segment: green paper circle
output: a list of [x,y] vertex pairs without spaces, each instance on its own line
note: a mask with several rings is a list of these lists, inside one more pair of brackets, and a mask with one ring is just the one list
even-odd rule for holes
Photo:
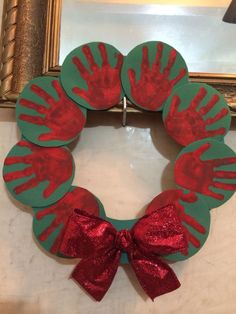
[[[132,49],[126,57],[124,61],[121,73],[122,84],[125,92],[130,101],[143,109],[147,110],[156,111],[162,110],[164,103],[170,94],[172,90],[177,88],[188,82],[188,71],[187,66],[184,60],[178,51],[177,51],[172,47],[165,43],[160,42],[156,41],[149,41],[141,44]],[[140,82],[141,74],[141,68],[143,52],[144,47],[148,47],[148,53],[149,67],[146,68],[145,72],[144,81],[145,86],[149,87],[150,92],[151,94],[150,99],[157,98],[160,103],[154,106],[144,102],[141,104],[140,100],[135,99],[132,95],[130,82],[128,73],[129,69],[133,69],[136,74],[136,78],[137,90],[144,93],[143,98],[148,96],[145,92],[144,85],[141,86]],[[163,72],[167,65],[170,53],[173,49],[177,53],[175,62],[169,73],[166,77],[168,80],[172,80],[178,76],[180,69],[185,69],[186,73],[180,81],[174,85],[175,86],[169,90],[164,99],[160,99],[161,91],[165,90],[163,76]],[[164,45],[163,46],[163,51],[160,63],[160,71],[157,73],[161,73],[162,77],[158,80],[158,75],[154,71],[152,76],[148,79],[149,74],[148,73],[151,68],[153,72],[153,65],[155,62],[156,55],[158,50],[156,46],[160,44]],[[151,84],[156,80],[157,85],[155,87]],[[156,91],[154,94],[154,87]]]
[[[55,202],[64,196],[64,195],[69,189],[71,185],[72,181],[74,177],[74,167],[75,169],[73,158],[69,151],[66,147],[62,147],[58,148],[48,148],[46,149],[59,150],[66,150],[71,157],[72,167],[72,174],[70,178],[65,182],[58,187],[49,197],[45,198],[43,195],[44,190],[48,187],[49,182],[45,180],[41,182],[35,187],[24,191],[18,194],[13,190],[17,187],[33,178],[35,176],[34,174],[8,182],[5,182],[7,188],[14,198],[24,204],[32,206],[47,206]],[[8,157],[20,157],[29,155],[33,152],[27,147],[23,147],[18,145],[20,142],[13,147],[8,154],[5,160],[5,163]],[[3,169],[3,176],[16,171],[21,171],[31,166],[32,165],[21,162],[10,165],[4,164]],[[41,148],[43,150],[47,148]]]
[[[225,178],[217,179],[217,181],[215,177],[210,178],[215,182],[219,182],[226,183],[234,185],[233,186],[232,190],[227,190],[210,186],[210,190],[218,194],[222,195],[222,200],[207,195],[199,192],[194,189],[193,186],[188,185],[187,180],[183,179],[184,185],[182,182],[180,185],[179,177],[180,173],[177,173],[177,164],[182,156],[188,156],[187,153],[191,153],[195,151],[200,147],[205,144],[210,145],[209,149],[202,154],[200,158],[203,162],[216,159],[235,158],[235,162],[230,164],[214,167],[214,171],[228,171],[232,172],[236,174],[236,155],[234,151],[229,147],[225,144],[221,142],[209,139],[198,141],[191,144],[184,148],[177,157],[175,164],[174,175],[176,184],[180,187],[188,191],[193,191],[199,196],[208,204],[209,208],[214,208],[220,206],[226,202],[234,193],[236,189],[236,176],[230,179]],[[187,166],[183,165],[182,168],[181,175],[185,178],[193,178],[193,175]],[[202,179],[198,179],[202,187],[204,180]],[[207,174],[204,171],[202,175]],[[199,173],[202,171],[198,168]],[[191,155],[190,158],[191,161]]]
[[[43,231],[44,231],[50,226],[52,222],[56,220],[56,215],[54,214],[48,214],[43,217],[44,218],[38,219],[37,220],[36,214],[37,214],[46,210],[48,208],[42,207],[34,207],[33,210],[34,215],[33,218],[33,232],[39,244],[47,251],[51,254],[62,257],[67,258],[69,257],[66,257],[62,256],[59,252],[55,253],[51,252],[51,249],[57,237],[62,229],[64,225],[63,223],[60,223],[55,229],[48,237],[46,240],[42,241],[41,242],[39,238]],[[65,196],[76,189],[81,190],[83,190],[86,195],[94,197],[98,205],[99,209],[99,216],[104,216],[105,214],[103,206],[99,199],[90,192],[89,191],[79,187],[73,186],[69,189],[69,190]],[[81,209],[86,210],[84,207],[85,205],[81,199],[82,204],[80,205],[78,200],[77,206]],[[56,203],[50,206],[54,206],[58,203]],[[68,219],[70,216],[70,214],[68,214]],[[66,208],[65,206],[65,210],[66,212]],[[59,200],[62,201],[63,199]]]
[[[227,103],[222,95],[217,90],[206,84],[198,83],[191,83],[184,85],[173,91],[164,106],[163,113],[163,121],[166,129],[169,135],[180,144],[185,146],[191,143],[205,138],[209,138],[222,141],[230,127],[231,121],[231,115]],[[204,114],[198,111],[202,108],[206,110],[206,106],[213,97],[219,97],[219,100],[215,103],[214,107]],[[196,110],[194,108],[194,102],[192,102],[202,88],[206,91],[206,96],[198,103]],[[206,119],[212,119],[224,109],[226,115],[217,121],[206,125]],[[173,99],[176,99],[177,96],[180,100],[180,104],[176,110],[176,112],[171,113],[171,104]],[[219,134],[221,127],[225,129],[224,134]],[[218,135],[212,132],[218,129]],[[170,116],[167,124],[167,118],[169,114]],[[202,130],[206,130],[206,132],[202,132]],[[191,101],[193,106],[191,108]]]
[[181,206],[184,208],[184,213],[190,216],[198,223],[205,228],[205,232],[199,231],[195,228],[184,221],[180,218],[183,225],[188,231],[192,235],[199,241],[199,247],[195,246],[188,240],[189,247],[188,248],[188,253],[189,254],[185,255],[180,252],[164,256],[166,260],[173,261],[179,261],[187,259],[191,257],[197,253],[202,247],[207,239],[209,234],[210,224],[210,213],[208,205],[198,196],[195,201],[191,200],[191,195],[188,201],[188,193],[186,193],[182,190],[168,190],[163,192],[153,199],[146,209],[146,213],[151,213],[156,208],[160,208],[166,206],[170,204],[174,204],[176,208],[179,216],[178,207]]
[[[31,108],[21,105],[21,101],[24,100],[30,101],[40,106],[40,105],[46,108],[50,108],[50,105],[42,98],[31,90],[32,85],[36,85],[48,93],[55,101],[59,101],[59,97],[52,85],[52,82],[55,81],[59,82],[58,78],[50,77],[37,77],[29,82],[25,87],[22,92],[18,98],[16,105],[16,117],[18,125],[22,133],[26,139],[38,145],[46,147],[52,147],[61,146],[69,143],[79,136],[80,131],[74,136],[67,140],[54,139],[52,140],[40,140],[38,136],[48,133],[53,130],[46,126],[46,119],[44,125],[38,125],[34,123],[28,122],[21,119],[21,115],[26,115],[28,116],[46,118],[45,114],[37,112],[37,111]],[[86,109],[76,104],[70,99],[67,97],[69,102],[71,106],[75,106],[74,108],[76,115],[72,115],[72,120],[69,125],[73,125],[77,122],[75,119],[80,118],[79,114],[83,115],[85,120],[84,122],[85,124],[86,120],[87,113]],[[55,119],[60,119],[60,115],[56,112]],[[61,123],[58,124],[61,125]]]
[[[118,77],[111,81],[111,77],[109,73],[109,68],[113,68],[113,72],[117,64],[117,57],[122,54],[115,48],[111,45],[105,43],[97,42],[92,42],[83,45],[75,49],[67,56],[62,65],[61,70],[61,74],[60,78],[63,86],[69,96],[77,103],[83,106],[88,109],[93,110],[102,110],[107,109],[113,106],[117,105],[123,96],[123,92],[120,77],[120,73],[121,69],[119,70]],[[106,96],[101,108],[96,108],[97,106],[92,103],[90,99],[86,99],[74,93],[72,90],[73,87],[78,87],[84,91],[88,91],[88,85],[85,79],[80,74],[72,60],[75,57],[79,58],[91,78],[97,70],[92,70],[84,53],[82,48],[89,47],[95,62],[99,69],[99,71],[104,68],[107,75],[102,83],[104,85],[108,84],[111,87],[103,88],[111,93],[114,86],[119,83],[116,81],[119,80],[120,86],[120,94],[118,98],[114,101],[111,100],[112,103],[108,104],[106,102],[107,96]],[[108,58],[108,67],[106,66],[103,67],[102,63],[103,63],[101,54],[99,50],[99,45],[104,43]],[[96,96],[103,93],[101,87],[96,91]],[[99,79],[101,77],[101,73],[98,76]]]

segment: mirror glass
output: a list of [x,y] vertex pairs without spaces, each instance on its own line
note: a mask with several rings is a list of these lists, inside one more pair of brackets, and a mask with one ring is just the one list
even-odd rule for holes
[[62,0],[61,40],[60,57],[60,66],[68,53],[78,46],[91,41],[103,41],[111,44],[117,47],[123,54],[127,54],[133,47],[143,42],[153,40],[158,40],[163,41],[173,46],[182,54],[188,65],[190,72],[196,72],[236,74],[236,24],[229,24],[222,21],[225,12],[230,3],[230,0],[188,0],[172,0],[166,1],[162,0],[109,0]]

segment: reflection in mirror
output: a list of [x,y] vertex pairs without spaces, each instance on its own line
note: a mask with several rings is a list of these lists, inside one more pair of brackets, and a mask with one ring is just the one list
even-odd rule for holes
[[[163,41],[175,47],[184,57],[188,65],[191,72],[230,73],[236,73],[236,25],[225,23],[222,20],[226,10],[230,3],[230,0],[182,1],[173,0],[165,1],[145,1],[145,4],[136,4],[142,2],[139,0],[113,0],[106,3],[102,0],[91,1],[87,0],[62,0],[62,7],[61,36],[60,66],[67,54],[76,47],[87,42],[94,41],[102,41],[107,42],[117,47],[122,53],[126,54],[135,46],[143,42],[153,40],[158,40]],[[149,2],[155,2],[160,4],[146,4]],[[182,5],[175,5],[172,3],[182,3]],[[188,5],[184,6],[185,1]],[[164,2],[169,4],[163,5]],[[193,6],[189,5],[193,2]]]
[[232,1],[223,18],[223,21],[228,23],[232,23],[236,24],[236,0],[232,0]]

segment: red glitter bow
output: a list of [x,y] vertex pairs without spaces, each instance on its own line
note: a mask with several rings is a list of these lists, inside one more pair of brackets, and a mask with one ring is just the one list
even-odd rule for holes
[[84,289],[98,301],[102,299],[109,288],[117,271],[122,252],[126,252],[130,263],[142,287],[149,297],[153,299],[158,296],[172,291],[178,288],[180,284],[173,270],[157,256],[174,253],[178,251],[186,251],[188,245],[184,234],[184,230],[179,218],[173,205],[168,205],[142,217],[130,230],[124,230],[117,231],[111,223],[96,216],[90,215],[83,211],[76,209],[69,220],[60,249],[61,253],[66,256],[83,258],[73,271],[72,276]]

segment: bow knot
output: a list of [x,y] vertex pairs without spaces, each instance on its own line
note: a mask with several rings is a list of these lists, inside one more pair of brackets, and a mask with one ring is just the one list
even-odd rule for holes
[[144,290],[148,295],[152,299],[160,295],[177,289],[180,285],[179,281],[173,271],[165,262],[160,259],[160,255],[165,255],[183,251],[187,249],[188,244],[184,233],[184,229],[173,205],[168,205],[144,216],[135,223],[131,230],[125,229],[118,231],[107,221],[80,210],[75,210],[68,222],[60,248],[60,252],[65,256],[83,258],[73,271],[72,276],[81,286],[97,300],[101,300],[109,288],[117,271],[119,264],[122,252],[126,253],[137,278]]
[[121,229],[123,230],[118,231],[116,235],[115,244],[115,246],[117,249],[127,253],[131,251],[133,246],[133,242],[132,237],[129,230],[125,229]]

